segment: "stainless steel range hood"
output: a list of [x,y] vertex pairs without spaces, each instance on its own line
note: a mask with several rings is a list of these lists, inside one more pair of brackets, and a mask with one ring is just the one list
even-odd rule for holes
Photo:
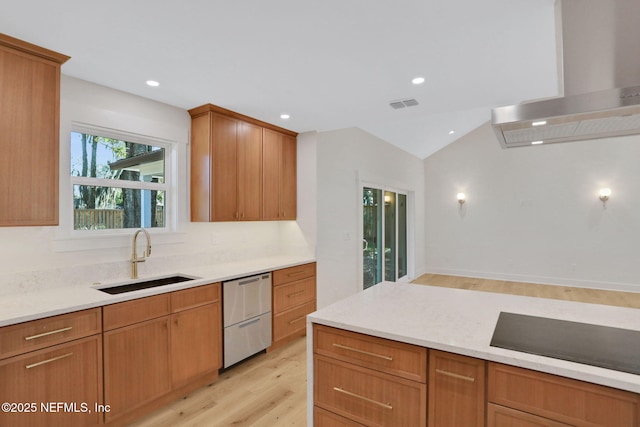
[[636,22],[640,15],[640,0],[558,0],[556,4],[558,48],[558,63],[563,77],[559,83],[559,91],[566,96],[496,108],[492,112],[492,126],[503,148],[525,146],[536,144],[574,141],[636,134],[640,134],[640,57],[637,44],[640,39],[640,27]]

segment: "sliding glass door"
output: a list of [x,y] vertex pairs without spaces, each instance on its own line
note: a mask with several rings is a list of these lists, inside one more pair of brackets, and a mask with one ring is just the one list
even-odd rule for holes
[[407,275],[407,195],[394,191],[371,187],[363,187],[363,288],[365,289],[383,281],[395,281]]

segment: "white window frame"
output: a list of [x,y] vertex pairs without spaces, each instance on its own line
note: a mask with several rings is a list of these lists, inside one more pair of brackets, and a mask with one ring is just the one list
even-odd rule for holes
[[[154,233],[170,233],[176,231],[177,220],[176,216],[177,210],[175,205],[176,195],[174,191],[175,186],[173,182],[176,152],[176,142],[149,136],[87,124],[73,122],[70,131],[66,136],[69,141],[73,132],[82,133],[129,142],[155,146],[164,148],[165,152],[164,167],[164,183],[155,183],[140,181],[112,180],[108,179],[76,176],[71,175],[70,167],[66,172],[69,179],[69,200],[65,201],[71,205],[70,217],[64,219],[69,223],[70,237],[112,236],[129,235],[133,233],[134,229],[127,228],[123,229],[81,230],[76,230],[74,226],[73,209],[73,190],[75,185],[85,185],[148,190],[164,191],[164,227],[147,228]],[[70,142],[68,142],[69,149],[65,153],[69,160],[71,155]]]

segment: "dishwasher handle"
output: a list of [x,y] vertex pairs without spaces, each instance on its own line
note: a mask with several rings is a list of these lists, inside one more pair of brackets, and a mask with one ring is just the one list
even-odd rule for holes
[[262,277],[256,277],[251,279],[240,281],[239,280],[238,285],[241,286],[247,285],[253,283],[255,283],[263,279],[260,278]]

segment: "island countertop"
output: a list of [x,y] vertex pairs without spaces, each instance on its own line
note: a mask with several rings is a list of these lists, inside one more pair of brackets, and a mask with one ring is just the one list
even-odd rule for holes
[[[640,331],[640,310],[636,309],[585,303],[491,293],[404,283],[382,283],[313,313],[307,317],[308,331],[308,351],[312,352],[312,337],[311,328],[314,323],[458,354],[530,369],[634,392],[640,393],[640,376],[608,369],[489,346],[500,312],[515,313]],[[313,358],[308,358],[310,365]]]

